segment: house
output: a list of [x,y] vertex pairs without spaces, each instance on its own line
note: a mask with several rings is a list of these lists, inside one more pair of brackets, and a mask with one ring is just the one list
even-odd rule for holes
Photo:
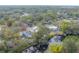
[[29,14],[27,13],[25,13],[21,16],[29,16]]
[[33,27],[29,27],[28,26],[27,31],[32,32],[38,32],[38,30],[39,30],[37,26],[31,26]]
[[32,34],[28,32],[24,31],[22,31],[21,33],[20,31],[20,36],[25,37],[32,37]]
[[56,42],[54,38],[51,38],[49,41],[49,43],[53,43]]
[[49,43],[61,42],[63,38],[63,36],[55,36],[49,40]]
[[57,32],[59,31],[58,27],[53,25],[46,25],[47,28],[52,31]]
[[20,30],[19,34],[20,34],[21,37],[31,37],[32,36],[30,32],[28,30],[29,27],[28,26],[26,23],[21,23]]
[[19,32],[22,37],[32,37],[32,34],[30,33],[37,32],[38,32],[38,27],[36,26],[29,27],[31,26],[29,26],[25,23],[21,23],[20,28],[20,32]]

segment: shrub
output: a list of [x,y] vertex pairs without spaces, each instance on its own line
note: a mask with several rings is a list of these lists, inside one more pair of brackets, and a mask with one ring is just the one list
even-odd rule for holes
[[55,34],[54,32],[51,32],[48,36],[49,39],[53,37]]
[[63,35],[64,34],[61,30],[60,32],[55,33],[58,35]]

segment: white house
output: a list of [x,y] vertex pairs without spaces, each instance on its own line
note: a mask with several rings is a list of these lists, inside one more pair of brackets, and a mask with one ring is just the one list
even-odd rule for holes
[[31,14],[25,13],[21,16],[29,16]]
[[59,31],[57,26],[51,25],[46,25],[47,28],[53,31]]
[[33,32],[38,32],[38,27],[36,26],[31,27],[27,28],[28,31]]

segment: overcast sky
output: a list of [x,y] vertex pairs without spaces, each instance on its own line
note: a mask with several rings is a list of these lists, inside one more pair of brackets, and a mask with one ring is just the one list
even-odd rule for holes
[[0,5],[79,5],[79,0],[0,0]]

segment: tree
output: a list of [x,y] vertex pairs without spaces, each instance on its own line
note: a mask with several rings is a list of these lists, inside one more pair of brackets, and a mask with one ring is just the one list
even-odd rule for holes
[[79,37],[78,36],[70,35],[72,36],[69,35],[68,37],[67,35],[63,41],[63,44],[64,48],[63,52],[70,53],[76,53],[78,49],[77,49],[79,46],[75,44],[77,44],[78,41],[79,43]]
[[47,43],[48,39],[48,29],[44,26],[40,25],[42,26],[39,26],[39,31],[33,34],[33,39],[36,41],[34,42],[38,44],[41,43]]
[[68,31],[68,29],[70,25],[70,21],[68,20],[61,20],[59,23],[59,27],[62,32],[65,32],[67,29]]
[[48,48],[49,52],[53,53],[57,53],[62,52],[63,48],[63,47],[62,43],[52,43],[48,45],[50,46]]

